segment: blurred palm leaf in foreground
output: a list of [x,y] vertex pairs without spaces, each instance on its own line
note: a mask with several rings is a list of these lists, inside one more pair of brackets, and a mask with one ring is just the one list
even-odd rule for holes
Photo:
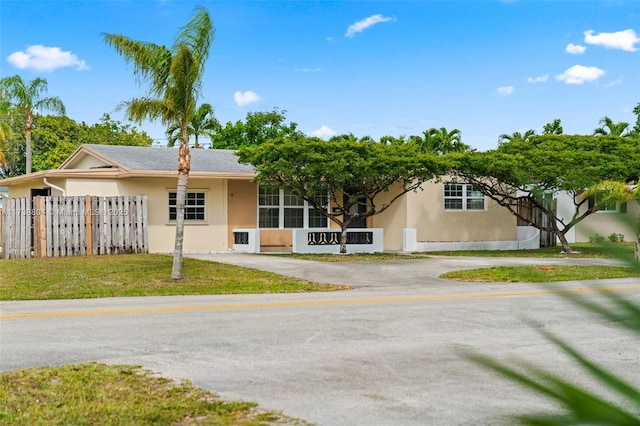
[[[521,415],[515,418],[519,423],[527,425],[584,425],[588,424],[605,425],[640,425],[640,389],[637,384],[633,384],[592,361],[584,354],[576,350],[567,342],[546,331],[540,330],[541,334],[581,367],[585,375],[589,375],[605,389],[609,398],[590,391],[581,386],[567,381],[561,376],[523,360],[517,360],[510,362],[500,362],[488,356],[464,350],[458,352],[461,356],[523,386],[523,387],[537,392],[561,405],[564,410],[545,413],[536,413]],[[600,316],[609,322],[629,331],[640,342],[640,305],[630,299],[613,292],[598,292],[599,297],[589,299],[574,292],[560,292],[561,295],[587,311]],[[640,269],[640,263],[625,259],[634,269]],[[630,372],[627,376],[636,378],[640,376],[640,371]]]

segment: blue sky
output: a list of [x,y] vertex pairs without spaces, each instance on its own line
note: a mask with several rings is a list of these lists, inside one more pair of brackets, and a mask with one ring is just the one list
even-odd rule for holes
[[[633,107],[640,102],[640,1],[393,1],[245,1],[204,1],[152,0],[138,1],[4,1],[0,2],[0,77],[20,74],[26,81],[40,76],[48,80],[49,95],[61,97],[71,118],[93,125],[105,112],[122,121],[122,113],[113,111],[118,103],[144,94],[144,89],[137,86],[130,67],[102,39],[101,33],[117,33],[139,40],[171,45],[178,28],[188,21],[195,5],[205,5],[214,21],[216,35],[205,72],[201,102],[212,103],[220,122],[243,120],[249,111],[287,110],[287,120],[296,122],[305,134],[324,136],[346,133],[372,137],[420,134],[430,127],[460,128],[464,143],[480,150],[495,148],[500,134],[533,129],[540,133],[543,125],[560,117],[566,133],[590,134],[603,115],[617,121],[635,122]],[[158,122],[138,125],[161,144],[165,142],[164,129]]]

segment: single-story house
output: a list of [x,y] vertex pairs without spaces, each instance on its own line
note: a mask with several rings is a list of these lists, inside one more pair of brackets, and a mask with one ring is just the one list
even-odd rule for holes
[[[603,237],[606,241],[611,236],[615,235],[618,240],[623,240],[627,242],[636,241],[636,230],[639,211],[639,205],[637,201],[632,200],[624,203],[613,201],[609,202],[604,208],[593,213],[573,227],[567,234],[567,239],[570,243],[577,242],[588,242],[594,239],[598,236]],[[573,197],[566,193],[556,194],[558,214],[567,223],[569,223],[575,212],[575,206]],[[596,199],[592,198],[582,205],[580,209],[580,213],[584,213],[593,203]],[[578,198],[579,202],[585,198]]]
[[[257,251],[290,251],[294,248],[295,230],[328,230],[337,227],[301,200],[277,188],[258,185],[250,181],[256,175],[252,166],[239,163],[233,150],[192,149],[187,201],[184,243],[184,252],[219,252],[233,250],[235,242],[233,230],[252,230],[259,241]],[[80,146],[58,169],[33,173],[3,180],[2,185],[7,187],[9,198],[28,197],[39,195],[97,196],[146,195],[148,202],[149,252],[167,253],[172,251],[175,237],[175,199],[178,154],[176,149],[126,146],[94,145]],[[470,185],[443,181],[426,182],[421,190],[409,193],[399,199],[385,212],[367,219],[360,227],[383,230],[383,243],[379,246],[386,251],[420,251],[475,248],[516,249],[538,247],[537,229],[518,226],[515,216],[478,192]]]

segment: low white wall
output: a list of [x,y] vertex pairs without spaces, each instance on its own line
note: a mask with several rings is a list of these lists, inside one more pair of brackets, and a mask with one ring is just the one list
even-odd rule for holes
[[[248,236],[248,244],[233,244],[233,251],[240,253],[260,253],[260,233],[259,229],[233,229],[233,233],[247,232]],[[234,237],[235,240],[235,234]]]
[[[316,229],[292,229],[292,251],[295,253],[310,253],[333,254],[339,254],[340,248],[339,239],[338,243],[314,244],[309,244],[309,233],[316,232],[339,232],[339,230],[328,230],[325,228],[320,228]],[[384,245],[384,230],[381,228],[359,228],[346,231],[349,233],[360,232],[372,232],[372,244],[347,244],[347,253],[369,253],[382,252]]]
[[518,250],[539,249],[539,235],[540,231],[534,227],[528,226],[517,226],[517,241],[465,241],[443,242],[418,242],[416,237],[418,231],[414,228],[405,228],[403,231],[403,251],[408,252],[450,251],[465,250]]

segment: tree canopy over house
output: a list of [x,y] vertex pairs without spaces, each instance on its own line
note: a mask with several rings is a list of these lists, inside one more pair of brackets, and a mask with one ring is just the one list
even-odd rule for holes
[[[631,138],[606,135],[601,136],[551,135],[533,136],[526,141],[515,139],[503,142],[496,150],[465,154],[457,156],[454,175],[459,179],[472,184],[485,195],[496,201],[522,220],[530,221],[522,212],[523,201],[540,210],[550,219],[547,225],[531,224],[554,234],[560,241],[565,251],[572,251],[565,234],[575,225],[602,207],[603,203],[589,203],[585,193],[587,189],[606,180],[621,182],[637,181],[640,168],[640,140]],[[574,209],[567,221],[545,199],[544,194],[556,194],[563,191],[572,196]]]
[[[416,143],[398,140],[394,143],[378,142],[369,138],[358,139],[347,137],[339,137],[326,141],[316,138],[297,135],[292,137],[270,140],[258,145],[243,147],[238,151],[240,161],[254,166],[258,172],[254,182],[265,184],[272,184],[289,191],[304,200],[339,226],[341,230],[341,253],[346,253],[347,228],[354,222],[381,213],[404,194],[419,189],[422,183],[443,174],[446,168],[444,159],[431,154],[424,154]],[[381,201],[383,193],[388,195]]]

